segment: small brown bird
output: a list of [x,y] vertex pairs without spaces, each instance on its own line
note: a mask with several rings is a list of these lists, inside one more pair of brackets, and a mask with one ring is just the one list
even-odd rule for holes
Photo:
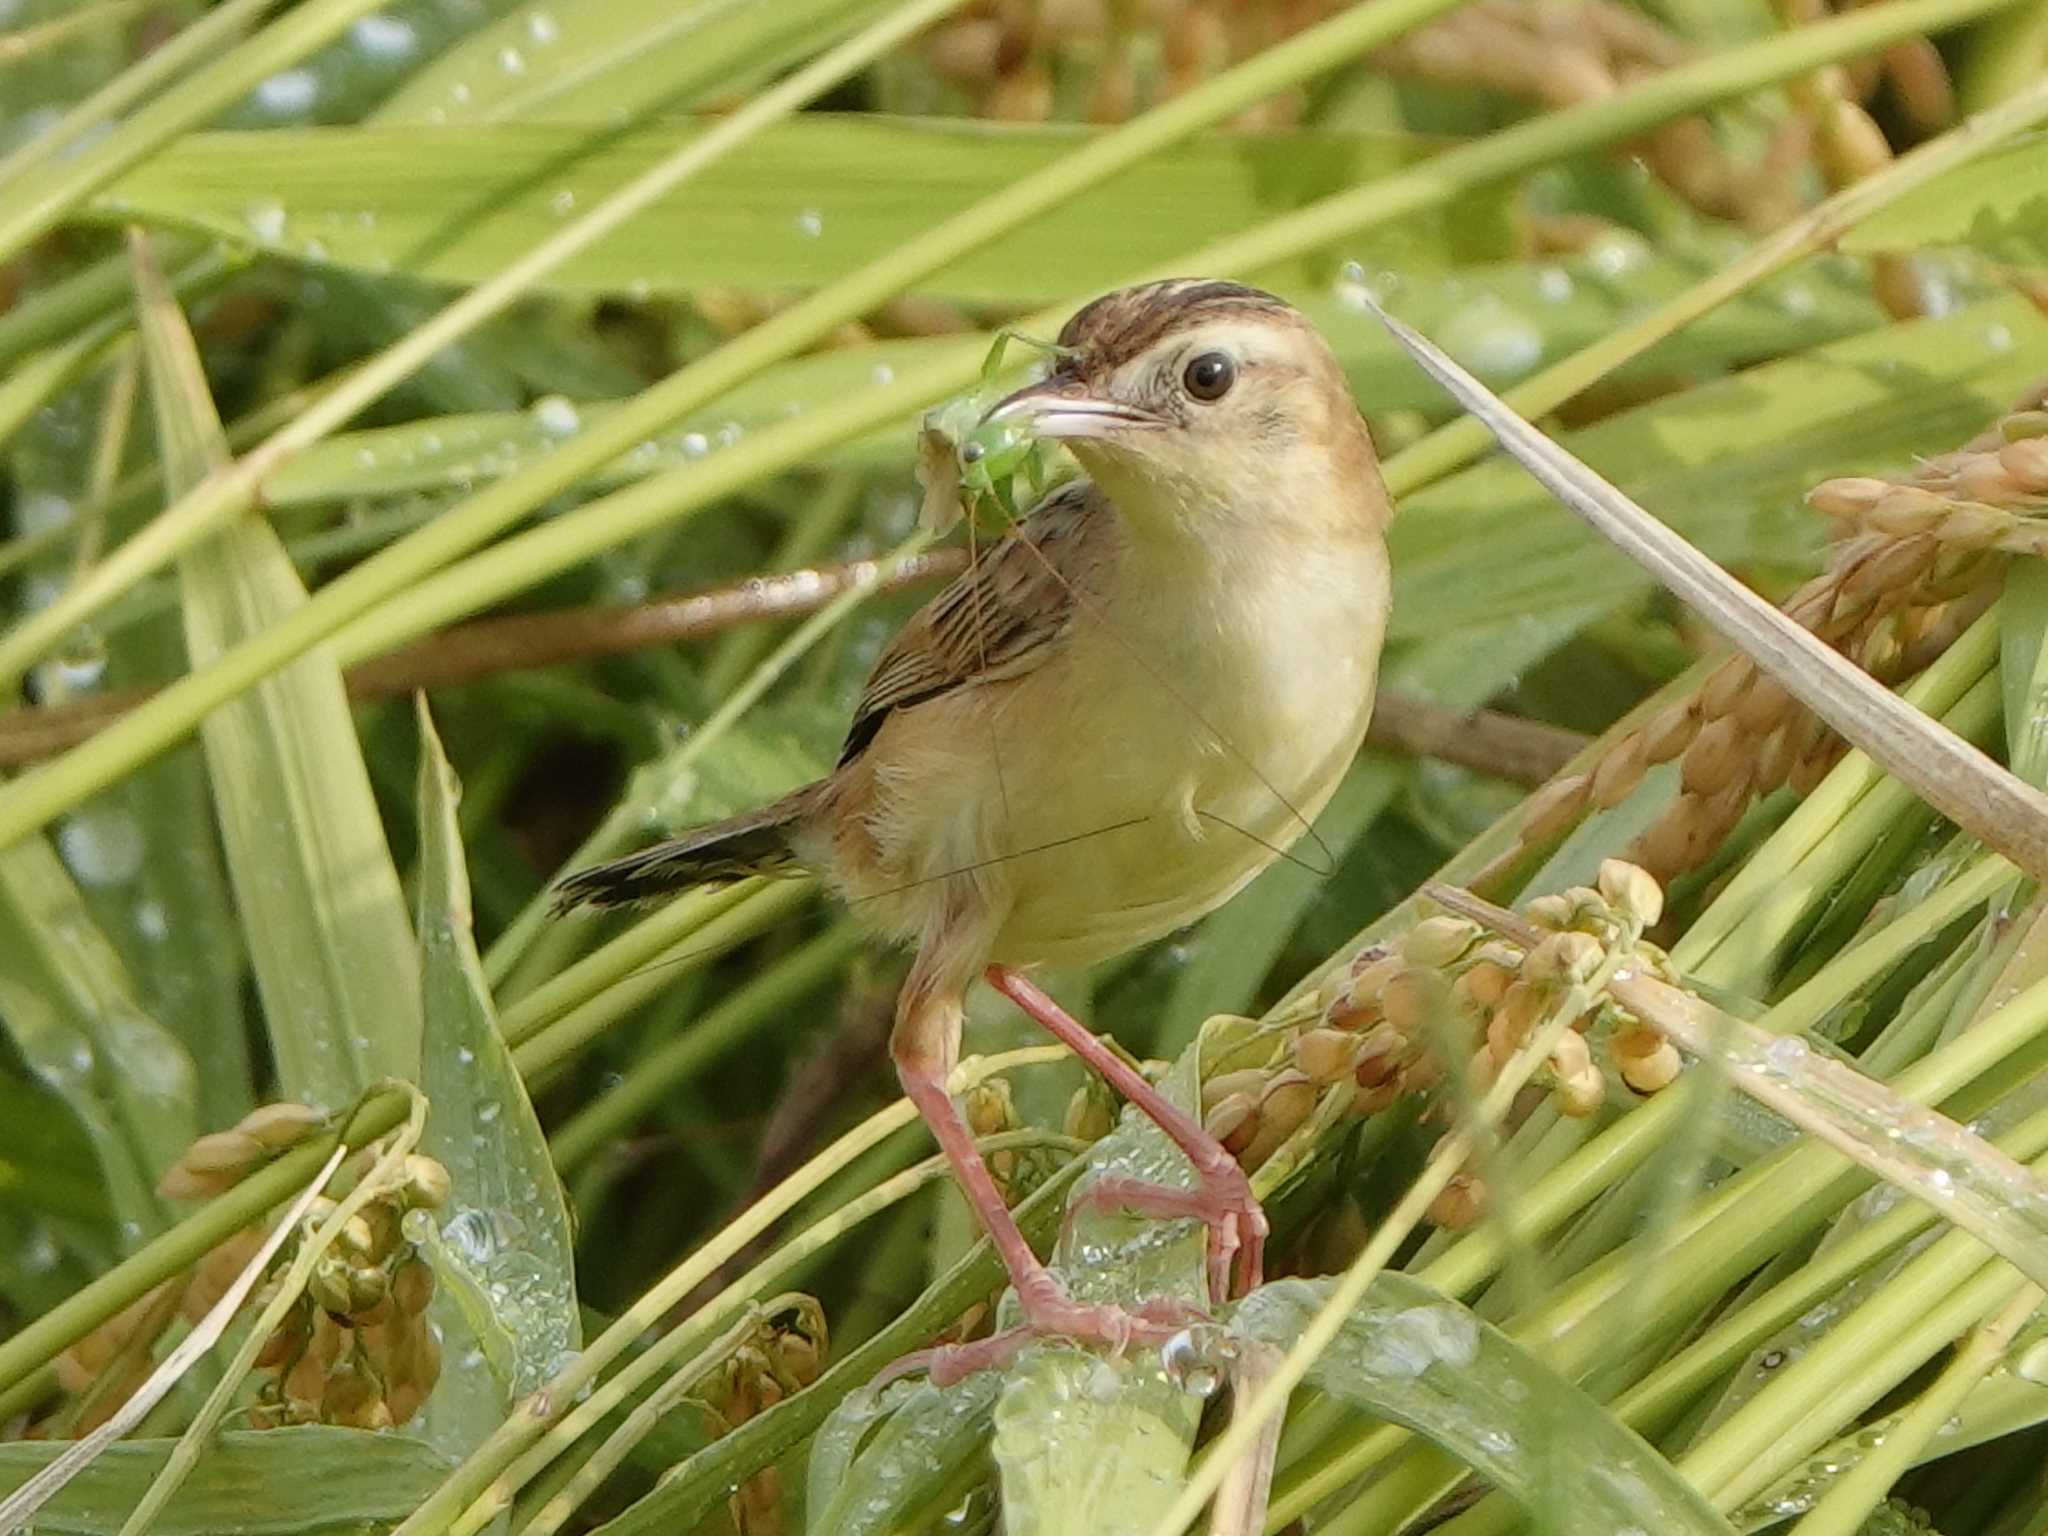
[[[1233,282],[1172,280],[1116,291],[1085,306],[1064,326],[1052,370],[989,411],[1068,445],[1086,475],[1055,491],[913,618],[873,671],[833,773],[763,808],[566,879],[564,903],[619,904],[748,874],[815,870],[874,925],[915,949],[891,1041],[897,1068],[1007,1266],[1029,1328],[1119,1346],[1176,1325],[1163,1311],[1077,1304],[1025,1243],[944,1085],[957,1059],[966,991],[981,974],[1151,1117],[1193,1162],[1194,1190],[1097,1182],[1091,1200],[1208,1224],[1211,1296],[1257,1284],[1266,1223],[1241,1167],[1192,1115],[1173,1104],[1021,973],[1036,964],[1087,965],[1166,934],[1221,905],[1310,828],[1365,737],[1389,602],[1385,495],[1370,439],[1330,349],[1299,313],[1271,295]],[[952,1369],[997,1358],[992,1351],[955,1358]]]

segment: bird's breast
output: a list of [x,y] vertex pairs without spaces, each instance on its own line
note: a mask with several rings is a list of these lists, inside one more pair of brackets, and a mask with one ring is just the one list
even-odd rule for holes
[[1220,904],[1308,831],[1358,750],[1369,717],[1387,600],[1385,556],[1377,540],[1322,550],[1223,551],[1208,573],[1138,573],[1134,585],[1103,606],[1097,623],[1077,615],[1057,696],[1065,701],[1057,720],[1043,724],[1066,744],[1061,765],[1029,786],[1009,785],[997,839],[1050,851],[1017,861],[1009,876],[1012,910],[999,946],[1006,958],[1074,963],[1113,954],[1184,925]]

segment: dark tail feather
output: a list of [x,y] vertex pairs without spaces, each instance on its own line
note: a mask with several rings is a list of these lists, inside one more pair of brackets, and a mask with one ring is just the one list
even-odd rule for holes
[[694,887],[723,884],[756,875],[793,875],[800,868],[787,836],[810,808],[821,785],[811,784],[754,811],[693,828],[678,837],[621,858],[570,873],[556,886],[554,908],[558,914],[582,905],[609,908],[650,900]]

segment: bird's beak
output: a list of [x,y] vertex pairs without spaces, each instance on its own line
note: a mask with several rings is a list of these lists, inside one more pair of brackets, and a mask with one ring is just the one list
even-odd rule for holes
[[1056,374],[1017,390],[996,403],[985,415],[982,422],[1011,421],[1044,439],[1100,439],[1126,431],[1152,429],[1165,425],[1165,421],[1155,414],[1124,403],[1090,394],[1080,382]]

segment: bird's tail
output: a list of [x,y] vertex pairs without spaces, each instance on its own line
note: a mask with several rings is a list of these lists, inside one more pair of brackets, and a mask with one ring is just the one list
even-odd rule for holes
[[554,906],[558,913],[583,905],[610,908],[649,900],[693,887],[724,884],[753,875],[794,875],[801,867],[789,839],[795,827],[813,807],[823,781],[803,787],[761,808],[691,829],[677,837],[629,855],[571,873],[556,886]]

